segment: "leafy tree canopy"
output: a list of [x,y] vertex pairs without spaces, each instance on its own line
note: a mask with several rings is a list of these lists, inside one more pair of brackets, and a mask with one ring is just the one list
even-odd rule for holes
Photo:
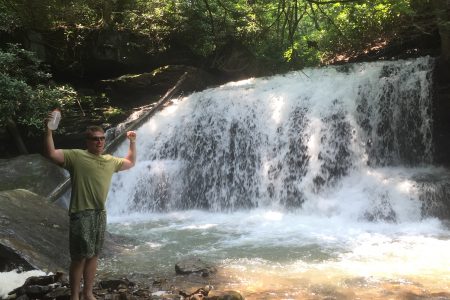
[[369,1],[353,0],[151,0],[67,0],[63,1],[51,0],[18,0],[12,1],[0,0],[0,10],[4,16],[0,25],[0,30],[10,30],[14,27],[35,28],[50,28],[59,26],[100,27],[114,28],[118,30],[129,30],[142,34],[148,35],[156,47],[163,50],[174,40],[189,46],[199,54],[207,55],[230,40],[239,41],[248,46],[257,57],[269,59],[283,64],[287,62],[293,67],[301,67],[315,65],[328,60],[338,53],[349,53],[366,48],[375,41],[381,42],[395,36],[399,30],[408,25],[417,8],[430,7],[432,0],[373,0]]
[[[82,44],[91,29],[125,30],[146,36],[153,46],[152,52],[165,51],[168,47],[178,44],[188,46],[196,53],[206,57],[230,41],[241,42],[261,61],[268,61],[277,71],[314,66],[330,62],[339,55],[348,56],[381,45],[399,36],[405,29],[413,27],[424,33],[429,33],[438,27],[440,32],[447,32],[447,40],[441,43],[450,47],[450,9],[447,0],[249,0],[30,0],[0,0],[0,36],[22,30],[47,31],[57,29],[64,31],[67,43],[62,52],[67,51],[74,39],[76,45]],[[12,122],[26,127],[28,133],[35,133],[42,128],[42,121],[48,111],[54,106],[70,108],[83,99],[71,87],[52,83],[50,74],[33,53],[22,49],[16,45],[0,45],[0,102],[0,127]],[[85,97],[86,103],[93,103],[91,98]]]

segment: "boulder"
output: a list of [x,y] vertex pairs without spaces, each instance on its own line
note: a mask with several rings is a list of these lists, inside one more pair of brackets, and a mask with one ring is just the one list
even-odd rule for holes
[[39,154],[33,154],[18,156],[12,159],[0,159],[0,181],[0,191],[19,189],[25,189],[43,197],[47,197],[57,186],[69,176],[68,172],[54,164]]
[[103,280],[99,282],[99,286],[101,289],[112,290],[128,289],[128,287],[131,287],[135,285],[134,283],[129,281],[127,278],[122,278],[124,279],[119,279]]
[[196,274],[200,274],[204,277],[208,277],[209,275],[217,272],[217,269],[213,266],[205,262],[198,258],[187,258],[175,264],[175,268],[176,274],[180,274],[183,275],[195,273]]
[[[18,268],[25,270],[36,269],[53,272],[57,270],[66,269],[69,265],[70,260],[69,249],[69,219],[67,210],[30,191],[22,189],[0,191],[0,271],[8,271]],[[121,236],[115,235],[106,232],[104,246],[100,256],[109,257],[123,250],[125,244],[129,243],[130,239],[125,239]]]
[[[17,266],[11,266],[10,258],[12,251],[16,256],[16,264],[24,267],[27,269],[33,268],[45,271],[52,271],[65,268],[69,265],[68,236],[68,220],[67,211],[56,205],[48,202],[45,198],[24,189],[15,189],[17,190],[3,191],[0,192],[0,218],[4,226],[0,227],[0,269],[5,270]],[[2,250],[8,249],[8,251],[1,251]]]
[[[25,295],[29,298],[34,299],[41,299],[45,296],[52,292],[52,296],[56,295],[54,291],[62,286],[67,286],[68,282],[64,278],[64,273],[58,271],[56,274],[41,276],[33,276],[26,279],[25,283],[21,286],[8,293],[12,298],[19,298]],[[57,293],[58,296],[61,293]],[[54,297],[50,299],[57,298]]]
[[208,296],[203,299],[207,300],[243,300],[245,299],[240,293],[236,291],[229,290],[227,291],[212,291]]

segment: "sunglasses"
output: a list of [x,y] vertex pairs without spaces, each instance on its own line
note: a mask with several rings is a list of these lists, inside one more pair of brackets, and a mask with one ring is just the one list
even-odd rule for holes
[[100,141],[104,141],[105,140],[105,136],[102,136],[98,137],[89,137],[88,140],[93,141],[98,141],[96,142]]

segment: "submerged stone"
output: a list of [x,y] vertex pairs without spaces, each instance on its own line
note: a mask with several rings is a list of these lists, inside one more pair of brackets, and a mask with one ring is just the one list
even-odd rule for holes
[[188,258],[178,262],[175,266],[175,270],[177,274],[179,274],[183,275],[195,273],[200,274],[205,277],[209,276],[209,275],[217,272],[217,269],[213,266],[205,262],[198,258]]

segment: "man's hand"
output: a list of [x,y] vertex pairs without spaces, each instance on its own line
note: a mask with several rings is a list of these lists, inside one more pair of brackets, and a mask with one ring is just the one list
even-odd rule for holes
[[54,163],[61,165],[64,163],[64,155],[62,150],[60,149],[55,149],[53,138],[53,131],[49,128],[48,127],[47,123],[48,123],[52,116],[51,112],[49,112],[47,118],[44,119],[45,123],[45,130],[46,130],[44,142],[45,152],[46,156],[51,159]]
[[130,143],[128,153],[124,159],[124,161],[120,170],[120,171],[129,169],[135,165],[136,159],[136,146],[135,142],[136,138],[136,133],[133,131],[128,131],[127,133],[127,137],[130,141]]
[[135,142],[136,138],[136,133],[133,131],[128,131],[127,133],[127,137],[130,141],[131,142]]
[[48,131],[52,132],[52,130],[48,128],[48,123],[52,117],[52,112],[50,112],[52,111],[48,112],[48,114],[44,119],[44,127],[46,131]]

